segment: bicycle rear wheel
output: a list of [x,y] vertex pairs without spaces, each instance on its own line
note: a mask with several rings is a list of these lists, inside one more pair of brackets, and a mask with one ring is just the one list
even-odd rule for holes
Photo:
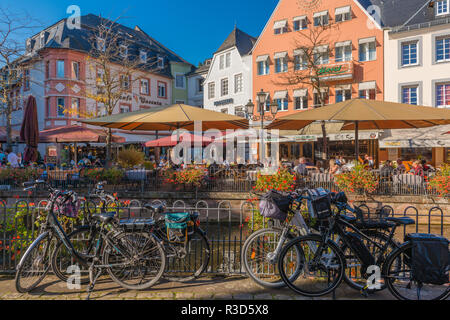
[[27,250],[19,263],[16,274],[15,281],[16,290],[21,293],[26,293],[34,290],[44,278],[48,272],[51,266],[50,257],[52,238],[48,232],[46,232],[38,237]]
[[[444,300],[450,296],[450,281],[442,285],[424,284],[420,284],[415,280],[413,279],[411,267],[411,254],[413,246],[411,242],[407,242],[391,254],[388,258],[383,268],[383,276],[390,292],[399,300]],[[401,268],[397,268],[397,261],[401,261]],[[450,276],[450,270],[447,271],[447,276]]]
[[[336,289],[342,283],[345,267],[345,260],[342,253],[335,243],[331,242],[323,243],[321,236],[309,235],[297,238],[288,243],[283,249],[280,255],[278,268],[282,279],[287,284],[290,289],[299,294],[310,297],[316,297],[326,295]],[[292,280],[289,276],[293,270],[300,270],[300,275]],[[321,252],[318,252],[319,246],[323,246]]]
[[[283,230],[271,228],[269,229],[262,229],[252,234],[245,242],[243,246],[241,260],[245,271],[250,278],[258,284],[267,288],[273,288],[275,289],[285,287],[286,285],[282,279],[278,271],[278,261],[274,259],[275,252],[280,240],[280,238]],[[299,275],[300,270],[296,270],[290,275],[291,281],[295,277]],[[292,240],[291,236],[288,240]]]
[[110,239],[111,243],[106,244],[103,253],[103,264],[108,266],[107,271],[110,276],[113,280],[124,288],[132,290],[144,290],[154,285],[162,276],[164,272],[166,264],[166,258],[163,248],[159,242],[155,240],[153,236],[147,232],[138,232],[128,233],[124,232],[119,234],[112,239]]

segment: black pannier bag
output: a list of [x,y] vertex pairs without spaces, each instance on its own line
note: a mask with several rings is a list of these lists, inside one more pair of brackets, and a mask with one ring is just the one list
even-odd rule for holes
[[364,243],[360,236],[356,233],[349,232],[346,235],[352,250],[362,263],[361,268],[361,274],[364,275],[366,274],[367,268],[371,266],[371,265],[375,265],[375,259],[367,247]]
[[429,234],[422,234],[416,233],[414,234],[410,234],[405,237],[405,241],[410,241],[413,245],[411,252],[411,259],[407,259],[411,265],[411,270],[413,279],[419,282],[427,284],[442,285],[449,283],[449,265],[450,261],[449,242],[446,238],[437,235]]
[[331,196],[330,192],[322,188],[317,189],[310,189],[306,192],[308,192],[309,199],[307,203],[309,213],[312,218],[316,219],[323,220],[327,219],[332,216],[331,201]]
[[259,204],[260,214],[267,218],[279,220],[284,221],[287,219],[289,209],[293,199],[292,197],[286,194],[272,190],[262,196]]

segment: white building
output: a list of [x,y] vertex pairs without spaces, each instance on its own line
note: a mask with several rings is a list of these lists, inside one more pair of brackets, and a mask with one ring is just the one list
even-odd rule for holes
[[252,97],[252,57],[249,53],[257,39],[248,35],[236,27],[214,55],[204,85],[204,108],[220,112],[241,116],[245,117],[245,106]]
[[204,107],[204,91],[205,93],[204,86],[205,80],[208,74],[212,59],[207,59],[206,61],[200,64],[195,70],[190,73],[186,75],[188,83],[188,105],[195,106],[202,108]]

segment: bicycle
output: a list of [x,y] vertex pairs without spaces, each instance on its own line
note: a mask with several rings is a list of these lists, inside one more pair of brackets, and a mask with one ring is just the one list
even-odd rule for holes
[[26,191],[31,190],[40,185],[45,185],[50,193],[48,204],[46,208],[47,215],[40,228],[39,235],[35,241],[31,244],[18,264],[15,281],[17,291],[23,293],[32,291],[45,277],[50,269],[53,259],[49,259],[50,245],[55,238],[58,242],[56,250],[63,245],[77,262],[89,268],[89,276],[90,284],[87,291],[89,299],[95,285],[103,270],[107,271],[112,280],[124,288],[129,289],[141,290],[149,288],[161,278],[165,268],[166,261],[164,252],[156,237],[152,236],[151,230],[154,225],[153,219],[120,221],[119,226],[122,230],[108,230],[108,227],[115,217],[110,214],[100,214],[91,216],[97,223],[99,233],[93,254],[88,254],[78,251],[68,237],[58,220],[57,213],[73,217],[79,212],[76,203],[76,194],[72,191],[62,191],[54,189],[43,181],[37,181],[24,184]]
[[[347,204],[345,194],[341,193],[329,200],[328,209],[316,217],[321,222],[320,234],[311,234],[294,239],[283,248],[278,261],[278,267],[281,277],[288,287],[297,293],[311,297],[323,296],[334,291],[344,279],[345,270],[347,264],[345,256],[338,244],[332,240],[333,235],[339,235],[339,241],[342,241],[361,262],[361,271],[363,278],[368,279],[367,269],[373,265],[381,266],[385,258],[385,253],[390,243],[379,244],[361,231],[353,224],[357,218],[341,215],[342,209],[333,214],[331,207],[331,201],[338,207],[344,208],[352,212],[358,212]],[[415,224],[414,220],[406,217],[398,218],[388,217],[384,220],[394,223],[395,227]],[[369,250],[360,237],[379,249],[378,255],[374,256]],[[301,275],[293,280],[285,272],[291,271],[294,267],[301,270]],[[390,239],[394,236],[395,230],[391,230]],[[367,285],[361,293],[366,294]],[[354,232],[347,232],[348,228]]]
[[170,281],[179,282],[187,282],[198,278],[205,272],[209,264],[210,258],[210,244],[205,232],[200,227],[200,221],[198,212],[174,213],[168,213],[166,203],[163,202],[158,204],[147,204],[143,207],[150,211],[155,222],[154,234],[162,241],[165,253],[168,260],[164,278]]

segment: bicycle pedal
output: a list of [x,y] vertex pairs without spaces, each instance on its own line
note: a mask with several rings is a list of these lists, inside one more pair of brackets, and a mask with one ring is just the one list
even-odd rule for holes
[[366,298],[370,297],[369,296],[368,286],[364,287],[364,288],[360,290],[361,295]]

